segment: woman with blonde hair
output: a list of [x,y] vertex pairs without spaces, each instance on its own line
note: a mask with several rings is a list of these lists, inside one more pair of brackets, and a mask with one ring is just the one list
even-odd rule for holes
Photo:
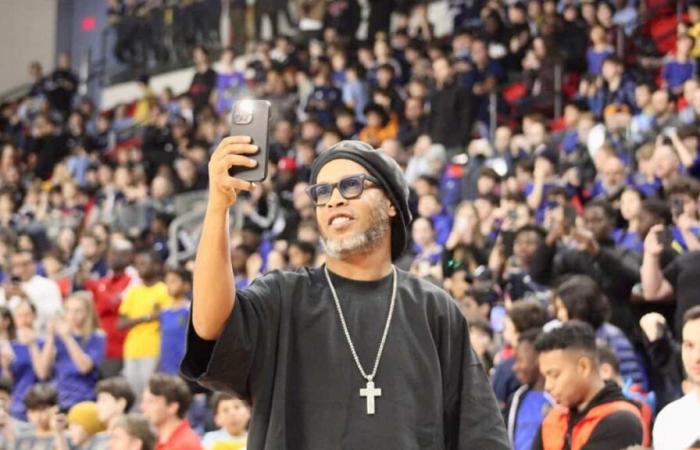
[[94,389],[98,378],[98,368],[104,358],[105,348],[105,335],[99,328],[91,294],[86,291],[79,291],[70,295],[64,302],[64,317],[55,317],[48,325],[45,345],[42,350],[41,367],[43,373],[53,373],[52,379],[59,393],[59,403],[62,410],[67,410],[76,403],[95,399]]

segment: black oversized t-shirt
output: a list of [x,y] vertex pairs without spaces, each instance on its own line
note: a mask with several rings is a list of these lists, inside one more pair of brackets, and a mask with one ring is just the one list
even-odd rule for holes
[[[248,449],[301,449],[308,450],[355,449],[509,449],[501,415],[485,374],[469,343],[468,328],[456,305],[443,290],[404,271],[398,271],[398,291],[394,314],[374,383],[383,393],[375,400],[376,414],[366,415],[366,399],[358,395],[365,382],[356,367],[341,326],[332,296],[322,269],[317,268],[291,272],[272,272],[258,279],[248,288],[237,291],[235,306],[218,341],[205,341],[198,337],[190,324],[187,349],[182,365],[183,374],[209,388],[234,392],[252,402],[253,409],[248,442]],[[354,345],[367,373],[372,370],[389,307],[392,277],[363,283],[332,275]]]

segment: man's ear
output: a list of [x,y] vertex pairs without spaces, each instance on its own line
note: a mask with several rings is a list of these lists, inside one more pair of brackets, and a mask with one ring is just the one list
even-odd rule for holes
[[597,371],[597,368],[591,358],[587,355],[581,355],[577,362],[577,366],[579,373],[585,376],[589,376],[593,371]]
[[175,401],[167,405],[167,408],[170,413],[174,416],[177,416],[179,411],[180,405],[177,401]]
[[391,204],[389,206],[389,216],[393,218],[394,217],[397,215],[397,212],[395,207]]
[[599,366],[599,371],[600,375],[604,380],[608,380],[613,378],[615,374],[613,369],[611,365],[608,363],[601,363]]

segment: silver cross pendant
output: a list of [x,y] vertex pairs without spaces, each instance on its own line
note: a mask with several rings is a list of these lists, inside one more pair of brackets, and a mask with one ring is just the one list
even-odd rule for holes
[[382,392],[380,388],[375,388],[373,381],[367,381],[365,388],[360,389],[360,397],[366,397],[367,405],[367,414],[371,415],[375,414],[375,397],[380,397]]

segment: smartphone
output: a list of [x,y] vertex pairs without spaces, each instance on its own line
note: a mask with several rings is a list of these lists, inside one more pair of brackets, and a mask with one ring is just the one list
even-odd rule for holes
[[676,196],[671,199],[671,209],[673,217],[677,217],[683,214],[684,210],[684,204],[683,199]]
[[254,154],[247,156],[259,162],[255,168],[233,167],[229,170],[229,174],[233,177],[247,181],[255,182],[264,180],[267,176],[267,171],[269,152],[269,139],[270,117],[271,105],[269,101],[263,100],[244,99],[237,102],[233,105],[232,114],[231,136],[241,135],[250,136],[254,145],[258,146],[259,151]]
[[662,230],[657,232],[657,241],[666,249],[671,248],[673,241],[673,237],[672,233],[670,229],[666,227]]
[[509,258],[513,253],[513,248],[516,235],[515,231],[502,231],[501,233],[503,246],[504,250],[504,257]]

